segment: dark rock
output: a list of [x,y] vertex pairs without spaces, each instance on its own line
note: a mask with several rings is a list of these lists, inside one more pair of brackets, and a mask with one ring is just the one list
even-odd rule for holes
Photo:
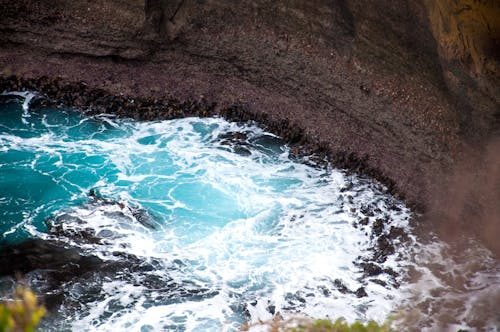
[[233,149],[233,151],[237,154],[244,156],[248,156],[252,154],[250,150],[247,148],[243,146],[235,146]]
[[399,227],[391,226],[388,236],[392,239],[396,239],[399,238],[403,240],[404,241],[408,239],[408,236],[404,230],[405,229],[403,229]]
[[267,311],[273,315],[277,314],[276,313],[276,306],[274,305],[270,305],[267,307]]
[[21,96],[9,94],[6,94],[4,95],[0,94],[0,102],[2,103],[17,102],[21,102],[25,99]]
[[285,300],[287,301],[291,308],[295,308],[295,309],[303,306],[306,302],[306,301],[305,297],[303,293],[304,292],[298,291],[293,294],[288,292],[285,296]]
[[329,297],[331,294],[330,290],[326,287],[322,285],[317,288],[322,292],[322,293],[324,296]]
[[[104,198],[97,190],[91,188],[89,195],[92,204],[94,204],[96,208],[100,205],[116,205],[122,210],[127,209],[131,213],[135,220],[145,227],[153,230],[157,228],[157,224],[154,219],[149,212],[144,209],[135,207],[130,207],[120,202]],[[125,217],[125,213],[120,216]]]
[[250,143],[248,141],[248,137],[246,133],[242,132],[228,132],[222,134],[218,136],[218,140],[220,140],[220,145],[225,145],[230,147],[232,151],[238,154],[246,156],[251,155],[250,147]]
[[57,216],[53,221],[47,221],[46,223],[49,228],[49,234],[53,235],[56,238],[65,238],[70,239],[80,244],[84,243],[91,244],[98,244],[102,243],[102,238],[96,235],[94,229],[76,229],[66,228],[65,225],[67,223],[71,223],[84,224],[83,220],[73,216],[65,214]]
[[102,261],[95,256],[89,256],[83,255],[77,248],[66,248],[63,244],[51,241],[47,241],[36,239],[32,239],[19,244],[6,247],[0,250],[0,276],[13,276],[18,272],[22,274],[36,270],[50,270],[57,275],[57,279],[63,281],[70,280],[73,276],[82,274],[95,269]]
[[383,232],[384,228],[384,220],[382,219],[378,219],[373,223],[372,228],[372,230],[375,235],[378,236]]
[[381,274],[383,271],[381,267],[374,263],[368,262],[363,262],[358,265],[363,269],[365,277],[366,276],[375,276]]
[[389,209],[396,212],[400,212],[403,210],[400,207],[395,204],[391,204],[393,205],[390,205]]
[[383,272],[393,277],[397,277],[399,274],[391,268],[385,268]]
[[379,279],[370,279],[371,282],[378,284],[384,287],[388,286],[387,285],[387,283],[386,282]]
[[[104,281],[117,280],[137,281],[137,285],[154,291],[145,293],[147,298],[145,305],[163,305],[188,300],[198,301],[215,296],[219,292],[196,285],[189,281],[176,282],[168,276],[168,271],[177,267],[166,267],[163,262],[153,259],[146,261],[135,256],[122,252],[113,253],[116,259],[110,260],[103,260],[93,255],[83,252],[81,248],[73,247],[57,241],[47,241],[39,239],[33,239],[20,244],[7,247],[0,250],[0,277],[4,280],[15,277],[19,271],[35,291],[41,295],[43,302],[47,307],[53,316],[63,302],[67,310],[81,310],[82,303],[91,303],[95,301],[102,300],[104,295],[101,291],[101,286]],[[159,269],[162,273],[158,274]]]
[[349,293],[349,290],[340,279],[335,279],[334,281],[334,285],[340,293],[345,294]]
[[354,186],[353,182],[352,181],[348,181],[345,186],[340,189],[340,192],[343,192],[351,190]]
[[149,212],[144,209],[140,208],[130,207],[129,208],[135,220],[145,227],[153,230],[157,229],[157,224],[153,218],[149,213]]
[[375,255],[374,255],[377,262],[385,262],[385,259],[386,261],[388,255],[391,255],[395,253],[395,249],[394,246],[390,240],[386,235],[381,235],[377,240],[377,248],[375,251]]
[[217,137],[222,141],[227,142],[240,142],[248,140],[248,137],[246,133],[242,132],[229,132],[221,134]]
[[367,217],[373,217],[375,215],[372,208],[368,206],[364,206],[360,208],[361,213],[362,213]]
[[366,297],[367,295],[367,294],[364,287],[362,287],[358,288],[355,292],[355,295],[359,298]]

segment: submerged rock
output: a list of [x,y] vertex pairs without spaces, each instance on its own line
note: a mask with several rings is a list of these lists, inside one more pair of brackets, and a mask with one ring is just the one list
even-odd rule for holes
[[0,285],[15,284],[8,281],[21,276],[41,296],[42,302],[46,305],[53,316],[60,314],[60,310],[79,311],[83,304],[88,304],[94,301],[103,300],[106,295],[102,288],[103,283],[107,282],[125,280],[131,281],[137,280],[138,285],[146,290],[155,291],[148,298],[149,305],[158,305],[178,302],[186,300],[195,301],[210,297],[216,296],[218,292],[201,287],[188,281],[175,281],[169,277],[168,268],[164,267],[162,262],[153,258],[145,260],[129,254],[117,252],[113,259],[103,259],[95,255],[86,253],[79,247],[71,246],[66,243],[52,240],[32,239],[19,244],[6,247],[0,250]]
[[138,222],[145,227],[153,230],[157,228],[157,223],[154,219],[152,215],[146,210],[141,208],[126,205],[125,203],[105,198],[95,189],[90,189],[89,196],[91,200],[91,204],[95,205],[96,208],[101,205],[116,206],[124,212],[121,213],[119,212],[121,218],[127,217],[125,213],[129,213],[133,216],[133,220]]
[[103,262],[95,256],[86,256],[82,255],[79,249],[68,247],[64,243],[60,243],[53,241],[47,241],[39,239],[32,239],[19,244],[6,247],[0,250],[0,276],[13,276],[17,273],[25,274],[35,270],[46,270],[58,276],[54,277],[62,281],[66,281],[76,276],[95,269],[98,264]]
[[217,139],[220,140],[221,145],[230,147],[231,151],[232,151],[238,154],[246,156],[251,155],[251,144],[249,143],[247,134],[243,132],[228,132],[219,135]]
[[66,291],[64,287],[67,283],[80,278],[85,278],[90,276],[97,271],[105,271],[107,268],[116,271],[121,267],[111,267],[96,256],[92,255],[83,255],[80,249],[73,247],[68,247],[66,244],[54,241],[47,241],[39,239],[32,239],[19,244],[6,247],[0,250],[0,277],[3,283],[10,278],[21,277],[26,280],[37,293],[41,294],[43,303],[51,310],[57,309],[64,300]]

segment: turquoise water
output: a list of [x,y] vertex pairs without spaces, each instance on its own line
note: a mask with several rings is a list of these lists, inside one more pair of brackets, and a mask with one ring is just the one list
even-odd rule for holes
[[[403,204],[384,192],[382,186],[370,180],[347,175],[340,170],[311,167],[290,157],[288,147],[277,137],[252,124],[231,123],[219,118],[190,118],[168,121],[139,122],[106,115],[87,117],[77,110],[48,108],[29,110],[30,93],[22,93],[19,99],[0,103],[0,232],[2,246],[33,238],[58,241],[77,248],[85,255],[95,255],[106,262],[124,262],[125,266],[143,262],[148,268],[116,270],[111,273],[99,271],[63,283],[63,303],[44,323],[41,330],[54,331],[149,331],[166,330],[189,331],[235,331],[245,323],[271,319],[276,315],[291,317],[299,313],[318,318],[342,316],[349,320],[382,320],[401,303],[405,296],[396,286],[403,281],[388,274],[367,278],[355,262],[370,255],[378,239],[372,235],[371,224],[380,218],[388,221],[383,233],[395,226],[409,230],[410,212]],[[415,255],[402,243],[380,266],[404,274],[410,263],[401,258]],[[366,296],[358,297],[355,291],[364,288]],[[36,289],[38,280],[35,272],[31,276]]]
[[31,226],[41,231],[46,230],[45,220],[55,212],[65,207],[79,204],[85,199],[89,189],[102,177],[111,178],[118,173],[112,167],[108,167],[104,156],[96,154],[87,154],[76,145],[98,132],[105,132],[108,139],[125,135],[125,131],[107,127],[105,122],[93,120],[86,120],[76,112],[48,110],[44,110],[37,113],[24,113],[20,103],[11,102],[2,105],[0,128],[0,174],[1,192],[0,209],[2,217],[2,243],[18,242],[29,237]]
[[[103,297],[81,300],[76,311],[66,300],[45,329],[85,330],[92,326],[101,330],[129,329],[232,330],[246,322],[272,318],[273,314],[301,312],[320,317],[333,312],[351,319],[377,318],[388,313],[394,298],[391,288],[363,281],[360,269],[353,262],[367,253],[374,240],[367,229],[352,227],[361,218],[358,211],[363,205],[379,209],[376,216],[389,215],[392,225],[408,225],[409,213],[400,203],[379,191],[378,186],[369,181],[346,176],[340,171],[315,168],[292,160],[286,147],[279,138],[251,124],[238,125],[219,118],[190,118],[171,121],[136,122],[107,115],[88,117],[75,110],[50,108],[28,111],[29,93],[28,98],[2,104],[0,108],[0,203],[2,244],[18,242],[30,237],[62,241],[105,260],[117,260],[117,253],[124,253],[155,264],[155,270],[111,278],[97,277],[94,286],[73,280],[71,297],[97,291]],[[162,291],[148,287],[153,274],[170,285],[173,279],[178,286]],[[104,240],[98,242],[78,241],[74,236],[83,232]],[[353,292],[342,293],[334,283],[337,278]],[[370,296],[359,299],[354,293],[360,287],[365,287]],[[400,211],[389,212],[388,205],[400,205]],[[385,306],[372,306],[374,299],[387,302]],[[385,264],[398,268],[395,259],[389,259]],[[55,235],[50,230],[57,226],[63,230]],[[189,292],[203,295],[185,299]]]
[[[232,125],[217,119],[196,120],[190,119],[169,123],[136,124],[107,116],[87,118],[77,111],[48,109],[27,113],[23,111],[20,102],[11,102],[3,105],[0,126],[0,179],[2,194],[0,205],[3,222],[0,229],[3,243],[9,243],[26,239],[34,229],[45,232],[47,219],[57,211],[84,203],[88,199],[91,189],[106,198],[118,201],[124,197],[129,202],[153,211],[165,221],[188,224],[194,227],[188,241],[194,241],[207,234],[212,227],[220,227],[232,220],[249,217],[251,208],[232,194],[232,190],[243,191],[241,179],[224,187],[219,183],[209,183],[210,177],[217,176],[197,165],[189,164],[204,159],[210,153],[210,149],[196,151],[197,155],[176,155],[170,152],[170,147],[180,149],[194,140],[211,145],[221,130],[229,130]],[[282,148],[278,138],[268,135],[264,139],[272,144],[265,147],[259,145],[259,138],[254,139],[259,150],[259,161],[265,164],[274,162],[278,157],[272,154]],[[257,174],[247,178],[257,184],[271,186],[270,190],[278,190],[298,181],[285,175],[274,178]],[[213,166],[220,164],[234,165],[233,161],[227,159],[227,155],[221,153],[207,158]]]

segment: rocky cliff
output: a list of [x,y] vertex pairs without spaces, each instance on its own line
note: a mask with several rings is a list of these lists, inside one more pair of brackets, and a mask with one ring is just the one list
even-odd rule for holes
[[13,74],[25,78],[45,76],[57,78],[68,84],[83,81],[90,87],[101,88],[111,94],[157,98],[171,95],[180,100],[203,100],[216,103],[218,109],[235,104],[241,105],[252,117],[275,123],[286,119],[289,128],[300,128],[304,137],[341,164],[346,158],[361,161],[363,168],[373,170],[409,201],[424,206],[439,206],[435,193],[452,182],[443,175],[452,173],[455,165],[468,157],[467,146],[474,146],[476,160],[500,129],[500,84],[499,74],[500,52],[500,3],[495,0],[400,0],[304,0],[281,1],[259,0],[94,0],[62,1],[0,0],[0,67],[2,78]]

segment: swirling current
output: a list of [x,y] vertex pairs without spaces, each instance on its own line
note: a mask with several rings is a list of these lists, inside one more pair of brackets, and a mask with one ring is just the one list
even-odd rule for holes
[[[411,231],[411,211],[374,181],[294,158],[280,138],[251,123],[232,123],[220,118],[189,118],[167,121],[139,122],[106,114],[87,116],[82,112],[65,108],[29,109],[30,93],[19,93],[0,105],[0,226],[2,246],[6,248],[27,244],[50,251],[45,255],[59,264],[40,267],[25,272],[24,276],[47,303],[51,312],[41,325],[42,330],[156,331],[161,330],[194,331],[235,331],[245,324],[298,315],[320,318],[345,317],[348,321],[373,319],[383,321],[406,301],[406,307],[427,301],[429,296],[446,299],[445,281],[433,272],[416,252],[439,256],[445,245],[433,239],[434,246],[423,246]],[[493,262],[494,270],[485,281],[475,274],[476,286],[471,288],[492,291],[498,283],[498,264]],[[467,317],[457,317],[449,326],[467,326]],[[5,289],[12,285],[14,279],[4,276],[0,285]],[[442,289],[439,297],[432,293],[433,288]],[[494,319],[485,326],[498,324]]]

